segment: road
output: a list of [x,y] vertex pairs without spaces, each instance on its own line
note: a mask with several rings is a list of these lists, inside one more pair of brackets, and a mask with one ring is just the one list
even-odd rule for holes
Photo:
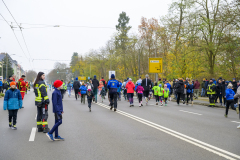
[[[32,91],[24,98],[24,109],[19,110],[17,124],[18,130],[11,130],[8,126],[8,112],[0,109],[0,160],[25,160],[32,159],[39,160],[48,159],[53,160],[57,159],[64,160],[127,160],[169,160],[173,159],[182,160],[203,160],[240,159],[240,143],[239,145],[240,130],[236,128],[239,123],[238,115],[231,109],[228,119],[224,117],[224,109],[214,108],[210,108],[196,105],[192,106],[181,105],[177,106],[176,102],[169,102],[168,106],[156,106],[153,99],[150,101],[148,106],[139,107],[136,99],[134,98],[135,107],[129,107],[129,103],[122,101],[118,102],[118,112],[109,111],[108,102],[106,99],[103,103],[92,104],[92,112],[88,111],[87,104],[83,105],[79,100],[76,101],[73,96],[69,97],[65,96],[63,103],[64,107],[63,122],[59,129],[60,136],[64,137],[66,141],[50,141],[44,133],[32,132],[36,126],[36,106],[34,106],[34,95]],[[52,104],[50,104],[49,123],[50,129],[54,123],[54,116],[52,112]],[[3,104],[3,98],[1,98],[0,103]],[[51,99],[51,91],[48,94]],[[33,141],[29,141],[31,136]]]

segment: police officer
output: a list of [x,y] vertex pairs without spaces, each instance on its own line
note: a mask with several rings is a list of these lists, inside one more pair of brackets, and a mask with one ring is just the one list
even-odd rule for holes
[[6,91],[10,88],[10,84],[13,80],[13,77],[11,76],[8,77],[10,78],[5,81],[3,89],[6,89]]
[[119,86],[119,82],[115,79],[115,75],[113,74],[112,73],[111,78],[108,82],[107,88],[109,89],[110,105],[111,106],[110,109],[111,111],[113,108],[114,105],[114,111],[118,110],[117,109],[117,96],[118,98],[117,90]]
[[215,84],[214,84],[212,79],[211,78],[207,87],[207,94],[209,97],[209,104],[210,102],[209,107],[214,107],[215,105],[215,100],[216,92],[216,88]]
[[50,131],[50,130],[48,127],[48,121],[47,123],[48,115],[48,106],[50,102],[47,93],[47,87],[44,81],[45,77],[45,75],[43,72],[39,72],[36,79],[34,83],[35,100],[35,104],[37,107],[37,124],[38,132],[41,132],[46,133]]

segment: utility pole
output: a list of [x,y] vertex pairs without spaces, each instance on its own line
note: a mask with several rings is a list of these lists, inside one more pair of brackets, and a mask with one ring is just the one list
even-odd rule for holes
[[140,78],[140,50],[139,48],[138,59],[138,66],[139,76]]
[[8,68],[8,57],[7,56],[8,56],[6,52],[6,78],[7,80],[8,74],[7,70]]

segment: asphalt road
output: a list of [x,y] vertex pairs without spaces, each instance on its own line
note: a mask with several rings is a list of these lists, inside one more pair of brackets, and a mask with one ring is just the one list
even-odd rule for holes
[[[73,94],[70,98],[65,95],[63,103],[64,105],[63,124],[59,127],[59,135],[66,139],[63,141],[50,141],[44,133],[32,132],[36,126],[36,107],[34,104],[34,95],[32,91],[24,98],[24,109],[19,110],[17,124],[18,130],[11,130],[8,126],[8,112],[0,109],[0,160],[26,160],[30,159],[41,160],[47,159],[52,160],[58,159],[63,160],[124,160],[169,160],[173,159],[182,160],[203,160],[240,159],[240,130],[236,128],[239,124],[238,116],[235,111],[230,110],[228,118],[224,118],[225,109],[211,108],[195,105],[183,105],[177,106],[176,102],[171,102],[166,106],[156,106],[154,100],[150,101],[148,106],[139,107],[136,98],[134,98],[135,107],[129,107],[129,103],[125,101],[118,101],[118,112],[109,111],[107,99],[102,103],[92,104],[92,112],[89,112],[87,104],[84,105],[74,99]],[[52,112],[52,104],[50,104],[49,120],[48,120],[50,128],[54,125],[54,116]],[[33,141],[28,141],[32,135]],[[0,103],[3,104],[3,98],[1,98]],[[51,91],[48,94],[51,99]]]

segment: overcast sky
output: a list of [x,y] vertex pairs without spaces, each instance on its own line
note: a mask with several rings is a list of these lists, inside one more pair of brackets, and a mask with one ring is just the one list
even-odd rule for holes
[[[11,57],[16,60],[23,66],[24,70],[29,70],[33,68],[37,71],[42,71],[47,72],[53,68],[55,61],[39,61],[35,60],[30,64],[28,60],[30,52],[31,59],[45,59],[66,60],[70,60],[73,53],[76,52],[83,55],[91,49],[98,49],[106,44],[106,43],[116,31],[115,26],[118,22],[119,14],[124,10],[130,18],[130,24],[133,28],[131,32],[136,33],[138,32],[137,28],[140,23],[141,17],[151,18],[153,17],[158,19],[167,14],[171,0],[123,0],[119,1],[111,0],[29,0],[4,0],[4,1],[18,23],[22,23],[20,26],[24,28],[22,32],[24,36],[29,49],[29,54],[28,52],[25,46],[22,35],[19,29],[13,28],[27,57],[27,59],[19,46],[13,32],[0,15],[0,52],[6,52],[10,54],[16,54]],[[15,22],[1,0],[0,1],[0,12],[8,21]],[[106,28],[70,27],[63,27],[62,25],[73,26],[106,27]],[[45,25],[28,25],[30,24],[47,24]],[[43,28],[30,28],[32,27],[45,27]],[[13,22],[13,26],[17,27],[17,25]],[[52,27],[55,25],[60,25],[59,27]],[[65,61],[68,65],[70,61]]]

